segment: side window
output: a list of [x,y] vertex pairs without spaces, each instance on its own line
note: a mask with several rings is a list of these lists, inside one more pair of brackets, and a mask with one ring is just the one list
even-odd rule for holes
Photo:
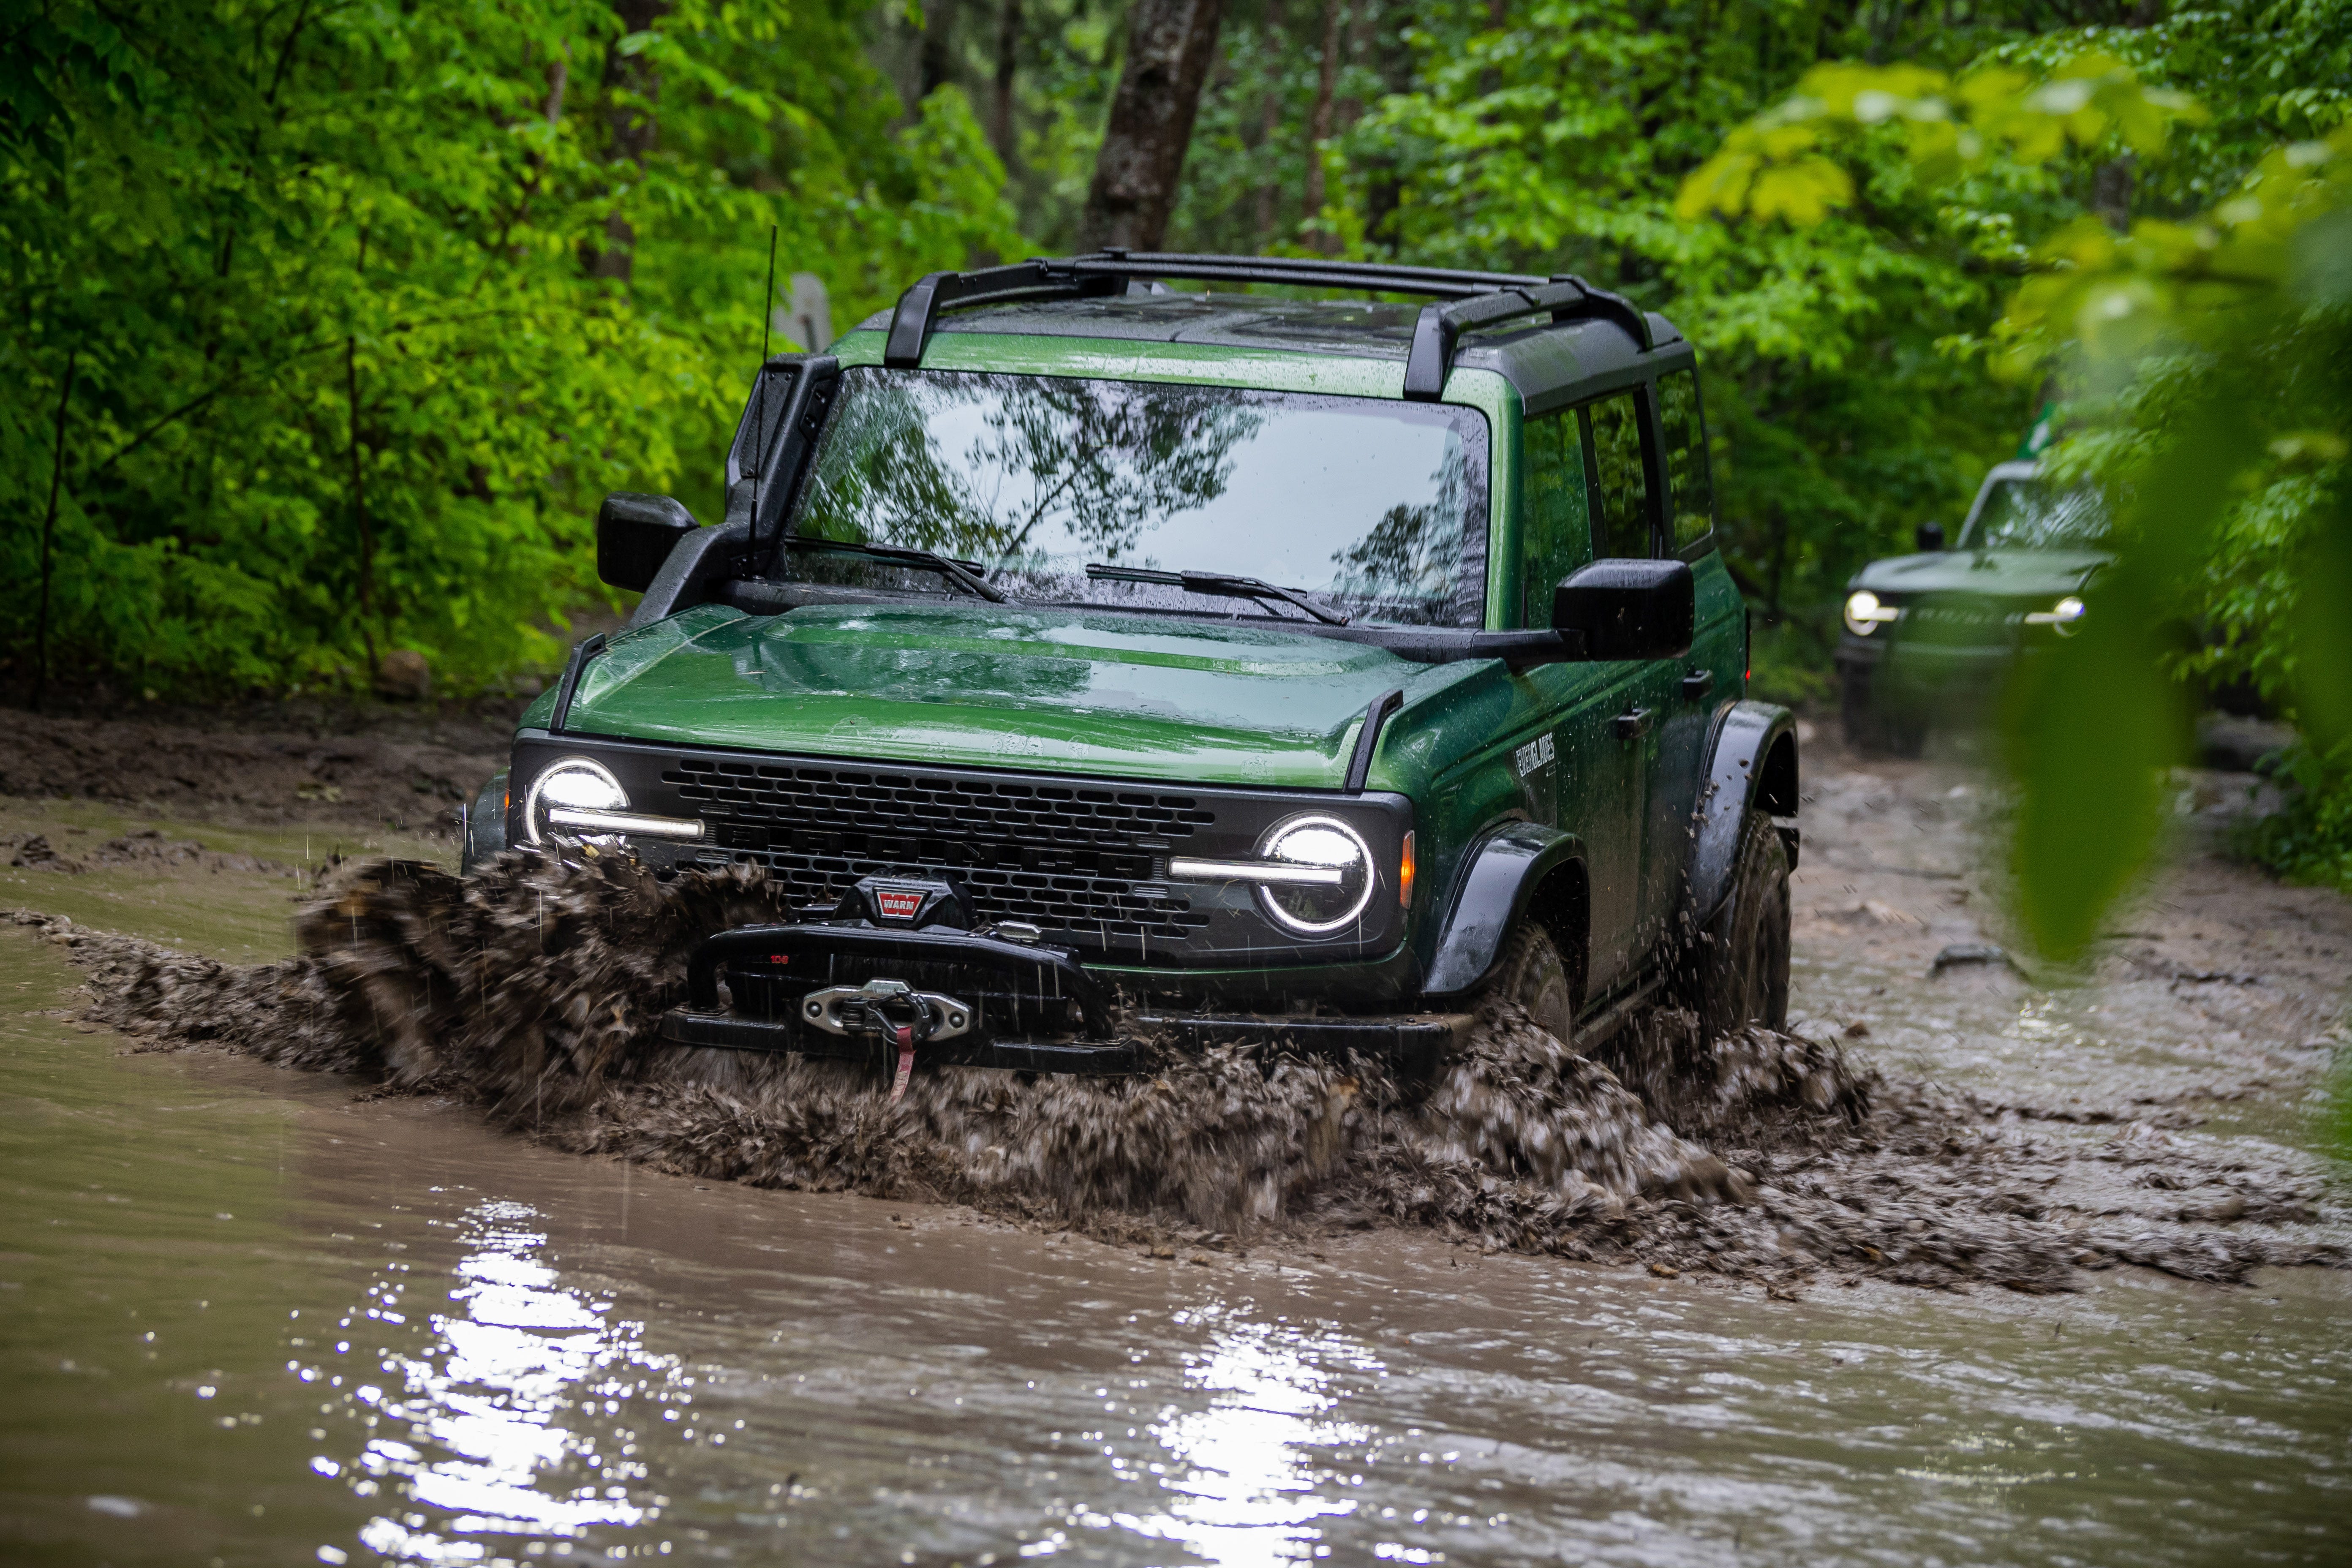
[[1678,551],[1708,537],[1714,527],[1712,486],[1696,374],[1686,369],[1662,376],[1658,384],[1659,410],[1664,449],[1664,465],[1670,494],[1668,538],[1672,548]]
[[1653,554],[1647,478],[1643,458],[1640,410],[1635,393],[1630,390],[1584,406],[1582,412],[1589,440],[1593,549],[1595,558],[1648,557]]
[[1523,626],[1542,627],[1551,625],[1553,591],[1556,584],[1587,559],[1589,502],[1582,436],[1575,415],[1563,412],[1528,420],[1524,426],[1527,469],[1522,521]]

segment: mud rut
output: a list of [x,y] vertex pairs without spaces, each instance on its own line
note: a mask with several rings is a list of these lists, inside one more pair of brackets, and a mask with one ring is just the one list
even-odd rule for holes
[[696,1178],[946,1203],[1152,1250],[1282,1247],[1339,1230],[1412,1226],[1479,1247],[1759,1280],[1774,1292],[1868,1276],[1923,1286],[2065,1289],[2084,1271],[2131,1262],[2207,1281],[2237,1282],[2263,1264],[2347,1265],[2346,1232],[2310,1166],[2249,1160],[2243,1151],[2131,1121],[2102,1142],[2052,1132],[2064,1114],[1932,1089],[1856,1068],[1837,1038],[1749,1033],[1702,1042],[1689,1015],[1663,1009],[1588,1056],[1563,1046],[1506,1004],[1487,1006],[1467,1051],[1432,1083],[1400,1084],[1377,1062],[1295,1057],[1258,1045],[1162,1058],[1157,1073],[1119,1080],[919,1070],[902,1103],[887,1103],[887,1075],[857,1064],[664,1047],[653,1033],[701,935],[727,924],[782,917],[782,895],[753,870],[688,874],[666,884],[630,865],[514,856],[468,882],[412,862],[362,867],[299,917],[299,956],[243,968],[19,910],[89,973],[87,1014],[151,1049],[220,1049],[469,1104],[515,1132],[573,1152],[614,1156]]

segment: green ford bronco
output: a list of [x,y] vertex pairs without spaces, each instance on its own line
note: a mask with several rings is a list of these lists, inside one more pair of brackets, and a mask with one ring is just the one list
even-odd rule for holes
[[[1717,548],[1694,351],[1665,321],[1579,280],[1351,264],[1108,251],[925,279],[821,354],[775,356],[757,376],[729,461],[726,520],[703,527],[669,498],[614,494],[597,520],[600,574],[644,595],[625,632],[585,640],[517,728],[509,771],[490,782],[467,821],[467,864],[507,851],[633,856],[662,878],[689,867],[761,866],[793,902],[794,921],[710,934],[661,1034],[675,1047],[804,1053],[909,1063],[1068,1072],[1135,1071],[1161,1050],[1253,1039],[1427,1065],[1460,1043],[1478,998],[1499,991],[1561,1038],[1591,1043],[1649,1002],[1676,998],[1718,1029],[1785,1021],[1799,761],[1789,713],[1745,700],[1746,615]],[[1304,298],[1310,289],[1426,299],[1423,305]]]
[[2095,574],[2108,563],[2105,504],[2097,489],[2052,486],[2034,461],[2012,461],[1991,468],[1949,551],[1939,523],[1921,524],[1916,554],[1872,562],[1850,582],[1843,610],[1843,632],[1837,652],[1844,735],[1858,749],[1916,755],[1936,720],[1968,718],[1995,694],[2013,662],[2076,632],[2085,610],[2083,595]]

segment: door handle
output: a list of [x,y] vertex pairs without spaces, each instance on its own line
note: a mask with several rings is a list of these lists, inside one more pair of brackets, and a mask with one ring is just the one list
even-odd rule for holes
[[1653,710],[1646,709],[1636,708],[1616,716],[1612,721],[1615,736],[1622,740],[1637,739],[1647,734],[1653,726]]
[[1698,668],[1689,671],[1681,679],[1681,690],[1683,698],[1689,701],[1704,700],[1711,692],[1714,682],[1713,669]]

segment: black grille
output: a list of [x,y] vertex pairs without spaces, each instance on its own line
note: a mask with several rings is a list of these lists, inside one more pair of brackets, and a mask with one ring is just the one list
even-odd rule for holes
[[1181,942],[1210,921],[1187,898],[1154,883],[1155,861],[1217,820],[1195,797],[1068,783],[1029,782],[726,758],[677,757],[662,779],[711,824],[718,847],[698,857],[709,863],[760,862],[808,904],[832,903],[864,875],[947,875],[961,882],[982,920],[1024,920],[1083,945],[1103,947]]
[[1947,631],[1975,632],[2008,630],[2029,605],[1993,600],[1969,598],[1935,598],[1906,605],[1904,619],[1911,627],[1931,626]]

